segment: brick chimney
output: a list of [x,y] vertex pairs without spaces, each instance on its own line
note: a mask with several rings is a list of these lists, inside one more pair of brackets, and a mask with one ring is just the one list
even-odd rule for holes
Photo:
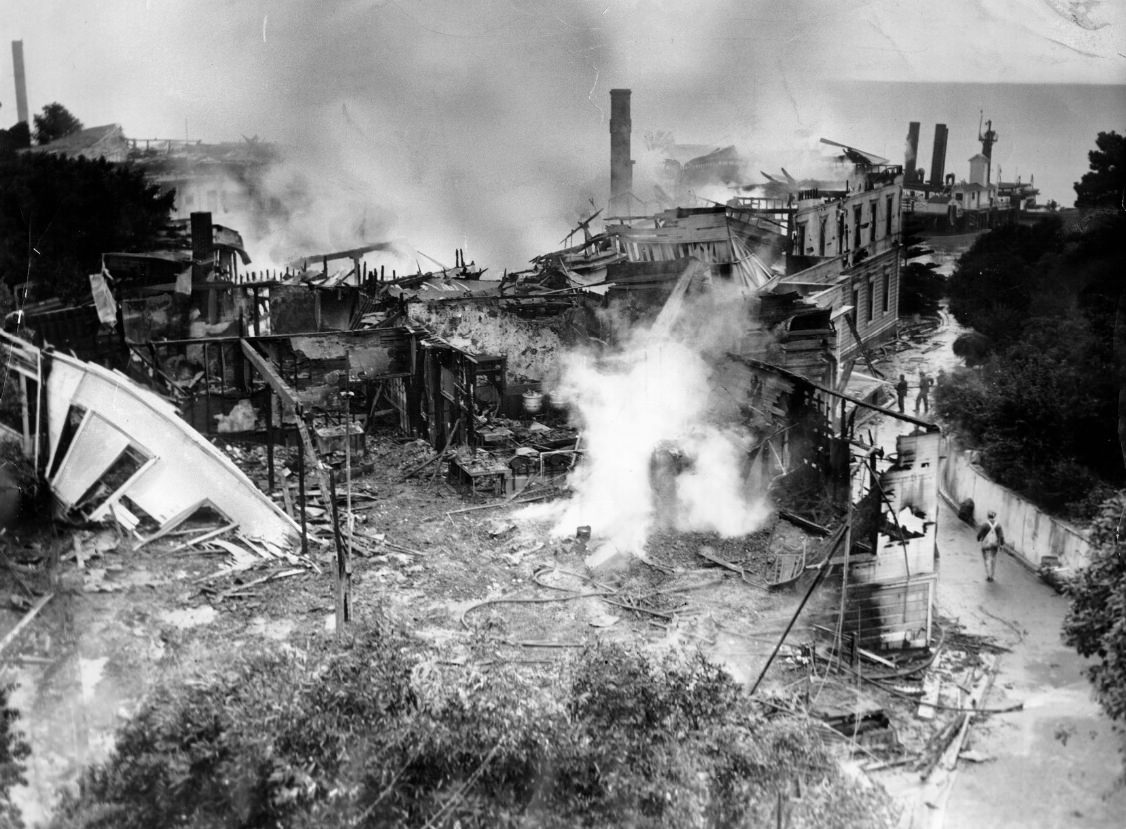
[[212,226],[212,216],[210,212],[191,212],[190,217],[190,226],[193,263],[192,270],[192,283],[196,284],[207,280],[211,273],[214,256],[214,246]]
[[22,40],[12,41],[13,66],[17,107],[17,123],[29,123],[29,117],[26,86],[26,81]]
[[932,159],[930,183],[932,186],[939,187],[943,186],[945,161],[947,146],[948,130],[946,124],[936,124],[934,144]]
[[904,170],[905,176],[905,183],[912,183],[915,179],[917,171],[918,157],[918,149],[920,129],[920,122],[909,122],[909,130],[907,135],[907,139]]

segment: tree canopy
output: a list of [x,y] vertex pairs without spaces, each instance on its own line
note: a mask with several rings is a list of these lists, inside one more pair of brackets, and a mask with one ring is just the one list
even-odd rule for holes
[[1121,371],[1115,356],[1116,320],[1126,266],[1126,253],[1118,241],[1126,231],[1126,215],[1104,215],[1081,230],[1065,231],[1057,216],[1032,227],[1008,226],[982,236],[962,258],[949,284],[950,308],[957,320],[975,330],[957,342],[955,350],[978,368],[961,369],[936,392],[936,408],[962,437],[980,449],[984,469],[997,481],[1018,490],[1050,510],[1084,516],[1095,508],[1108,487],[1126,478],[1116,432]]
[[64,106],[56,101],[44,106],[41,114],[33,115],[34,127],[34,137],[38,145],[44,145],[83,129],[83,124]]
[[1075,206],[1080,208],[1103,207],[1126,210],[1126,137],[1113,132],[1098,132],[1096,140],[1097,149],[1088,152],[1090,168],[1074,186],[1077,195]]
[[9,285],[30,284],[45,295],[57,295],[65,299],[89,299],[88,274],[99,270],[102,252],[145,249],[167,223],[174,197],[147,183],[140,171],[101,160],[71,159],[33,152],[0,157],[0,279]]
[[1126,516],[1126,497],[1120,494],[1106,500],[1091,527],[1092,563],[1078,572],[1069,582],[1066,589],[1072,601],[1063,629],[1066,642],[1084,656],[1096,660],[1084,671],[1094,685],[1096,697],[1111,719],[1126,720],[1126,542],[1121,537],[1120,529]]
[[19,122],[7,130],[0,130],[0,158],[8,156],[19,150],[30,146],[30,131],[26,122]]

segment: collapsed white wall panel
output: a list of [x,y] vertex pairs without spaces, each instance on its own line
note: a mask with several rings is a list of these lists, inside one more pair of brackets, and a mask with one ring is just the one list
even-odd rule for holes
[[[51,405],[48,399],[46,408],[48,435],[48,457],[47,470],[51,469],[55,459],[55,453],[69,414],[69,405]],[[54,388],[55,392],[62,400],[68,400],[72,398],[81,381],[83,375],[69,371]]]
[[86,491],[105,473],[118,457],[130,444],[129,437],[96,414],[88,413],[75,435],[70,448],[50,483],[53,491],[64,507],[69,508],[75,505]]
[[[297,525],[255,486],[253,482],[224,455],[184,421],[171,404],[121,374],[63,355],[54,353],[46,386],[49,417],[59,426],[51,428],[51,453],[55,452],[63,428],[59,420],[75,404],[107,422],[142,454],[153,460],[109,497],[91,517],[97,520],[112,515],[113,505],[125,495],[160,524],[161,528],[203,501],[210,501],[232,521],[238,523],[242,533],[285,546],[297,539]],[[100,427],[87,428],[76,434],[68,455],[75,458],[100,457],[95,447],[85,446],[85,441],[107,439]],[[77,498],[89,487],[88,483],[75,497],[72,493],[85,483],[84,477],[72,481],[61,467],[52,484],[53,491]]]

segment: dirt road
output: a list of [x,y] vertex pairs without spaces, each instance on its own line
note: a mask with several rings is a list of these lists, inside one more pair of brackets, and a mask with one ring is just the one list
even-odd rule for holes
[[953,510],[944,504],[939,523],[939,607],[942,614],[958,620],[968,632],[991,637],[1012,651],[1001,656],[999,671],[985,706],[998,709],[1022,701],[1023,711],[993,716],[972,726],[970,747],[992,760],[983,763],[962,763],[946,805],[944,826],[990,829],[997,827],[1121,827],[1126,813],[1126,788],[1116,784],[1124,772],[1119,738],[1094,700],[1089,682],[1080,674],[1085,662],[1061,640],[1060,630],[1068,602],[1011,557],[1001,557],[995,582],[987,582],[972,528],[958,520]]
[[[986,582],[974,528],[960,521],[947,501],[939,512],[938,614],[963,625],[967,634],[986,637],[1011,650],[1000,657],[999,672],[984,707],[997,709],[1023,702],[1023,710],[977,721],[970,732],[969,746],[988,761],[980,763],[961,762],[944,809],[916,811],[914,825],[952,829],[1122,827],[1126,818],[1126,786],[1116,785],[1124,775],[1122,741],[1093,698],[1091,684],[1081,674],[1085,661],[1061,641],[1061,625],[1069,603],[1013,557],[1002,556],[994,583]],[[951,370],[960,363],[949,347],[961,329],[948,315],[926,345],[897,354],[886,372]],[[876,425],[877,440],[889,451],[894,451],[896,434],[912,428],[883,417]],[[902,790],[906,799],[918,794],[913,781]]]

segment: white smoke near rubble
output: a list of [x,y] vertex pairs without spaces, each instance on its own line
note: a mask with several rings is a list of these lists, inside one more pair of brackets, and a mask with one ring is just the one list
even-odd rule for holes
[[[129,136],[181,137],[215,143],[256,135],[280,148],[285,160],[260,181],[264,202],[278,201],[264,228],[230,215],[214,219],[244,232],[256,268],[277,268],[301,256],[402,239],[412,248],[387,261],[388,270],[434,267],[414,249],[451,265],[455,247],[497,276],[505,269],[526,267],[529,258],[556,248],[576,220],[605,205],[608,194],[608,90],[633,88],[633,146],[640,161],[645,131],[670,129],[679,140],[745,148],[751,171],[791,161],[792,155],[771,150],[791,146],[795,130],[848,140],[849,130],[823,124],[816,76],[831,66],[834,77],[857,58],[846,39],[824,38],[812,3],[785,15],[748,15],[743,2],[674,3],[670,0],[619,0],[575,5],[548,0],[421,0],[408,4],[383,0],[343,0],[327,8],[294,0],[202,0],[188,4],[134,3],[115,4],[84,24],[82,58],[98,60],[87,75],[100,81],[77,111],[87,123],[120,122]],[[821,41],[793,62],[795,40],[804,33]],[[647,202],[653,192],[638,185],[634,190]],[[897,137],[903,124],[887,125]]]
[[577,351],[563,357],[561,378],[551,392],[570,407],[581,431],[582,459],[569,480],[573,493],[570,500],[529,513],[554,518],[556,535],[573,535],[578,526],[590,525],[596,550],[589,562],[594,565],[619,553],[643,555],[646,542],[653,530],[667,528],[687,532],[714,532],[728,538],[753,532],[764,523],[770,509],[765,495],[748,484],[748,454],[755,444],[752,432],[742,421],[738,389],[728,387],[723,375],[727,352],[735,350],[753,323],[754,301],[750,293],[729,281],[710,279],[705,268],[695,262],[681,279],[656,321],[634,328],[621,347],[603,355]]
[[[453,265],[455,248],[498,278],[505,269],[527,268],[529,258],[554,248],[579,216],[591,214],[588,199],[604,203],[607,188],[604,155],[608,115],[588,100],[597,72],[590,55],[599,51],[600,8],[557,9],[553,3],[488,4],[433,0],[416,4],[343,2],[330,9],[293,2],[204,3],[173,12],[177,31],[208,30],[210,61],[191,61],[197,72],[214,72],[215,106],[227,117],[217,126],[204,115],[192,118],[193,135],[257,135],[278,147],[282,158],[253,182],[256,206],[267,205],[264,218],[215,217],[243,232],[256,268],[277,268],[302,257],[383,242],[396,242],[393,252],[366,257],[371,265],[412,272]],[[598,85],[594,97],[602,106],[607,90]],[[232,98],[240,101],[238,112],[230,113]]]

